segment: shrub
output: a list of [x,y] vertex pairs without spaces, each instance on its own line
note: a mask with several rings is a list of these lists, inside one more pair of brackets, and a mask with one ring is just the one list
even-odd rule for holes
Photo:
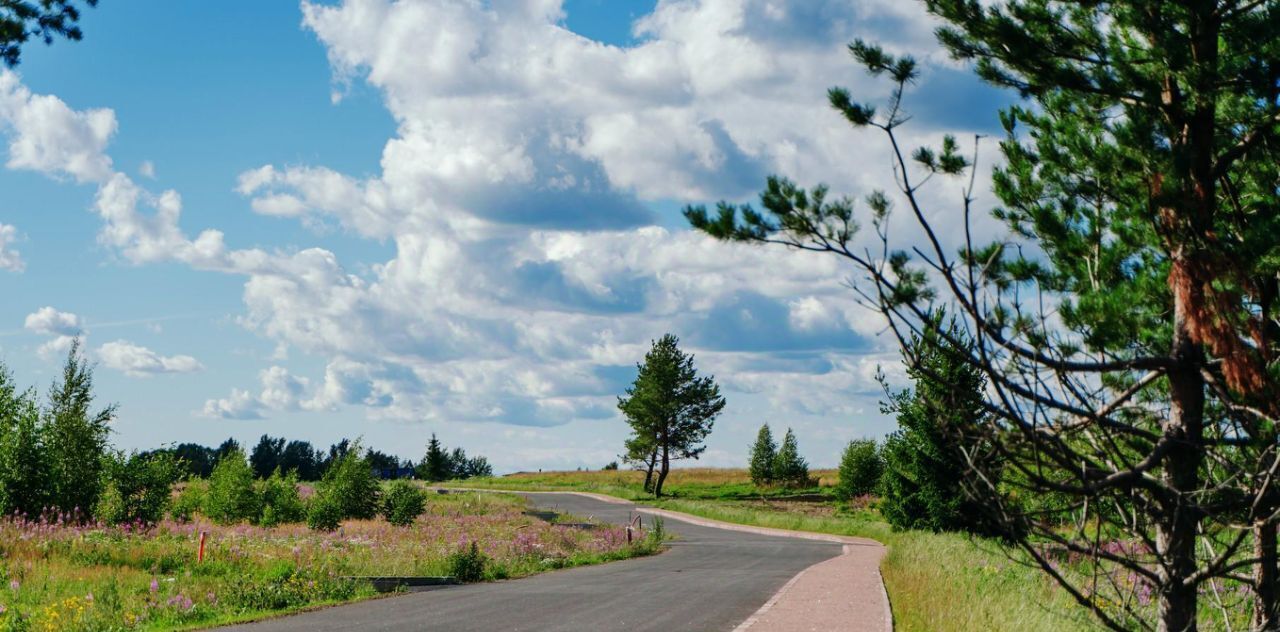
[[391,484],[385,500],[384,513],[389,523],[398,526],[407,526],[411,524],[424,512],[426,504],[426,492],[419,487],[408,481],[398,480]]
[[759,486],[768,485],[774,481],[774,461],[776,460],[777,448],[768,424],[763,424],[760,429],[755,442],[750,449],[749,471],[752,482]]
[[377,515],[380,508],[380,485],[357,442],[348,452],[337,460],[326,472],[322,486],[322,494],[338,504],[342,518],[369,519]]
[[778,451],[773,463],[773,479],[776,483],[790,487],[802,487],[809,484],[808,467],[807,462],[799,454],[797,441],[792,430],[788,428],[781,447]]
[[326,493],[320,493],[313,497],[310,503],[307,514],[307,523],[309,528],[316,531],[334,531],[339,527],[343,518],[341,506],[336,500]]
[[484,580],[488,557],[480,551],[476,542],[472,541],[469,547],[455,552],[449,556],[447,563],[450,575],[462,582],[475,582]]
[[301,522],[306,516],[306,510],[299,495],[296,473],[291,472],[284,476],[278,467],[270,477],[257,483],[257,490],[262,502],[262,509],[257,521],[261,526],[274,526],[280,524]]
[[135,452],[127,456],[118,452],[105,460],[103,491],[96,508],[97,517],[104,522],[112,524],[139,522],[153,525],[162,518],[170,499],[172,487],[179,477],[179,465],[171,453],[163,452],[141,455]]
[[202,513],[208,485],[202,481],[189,481],[182,488],[171,500],[169,509],[170,517],[179,522],[190,522],[196,513]]
[[877,490],[883,470],[882,457],[875,441],[871,439],[858,439],[850,442],[843,452],[839,468],[839,481],[835,489],[837,497],[844,500],[873,493]]
[[236,448],[221,458],[211,474],[207,494],[204,505],[204,514],[212,520],[225,524],[257,519],[261,511],[261,499],[256,492],[253,472],[242,451]]
[[616,460],[610,462],[603,467],[601,471],[615,471],[619,469],[619,465]]

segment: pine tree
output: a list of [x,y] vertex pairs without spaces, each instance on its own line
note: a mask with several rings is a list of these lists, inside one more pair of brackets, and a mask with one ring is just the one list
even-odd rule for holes
[[749,471],[751,479],[756,486],[763,486],[771,484],[774,480],[773,467],[777,451],[777,446],[773,439],[770,428],[767,423],[761,426],[756,439],[750,450]]
[[418,477],[423,480],[434,482],[449,480],[453,473],[449,455],[433,432],[427,447],[427,451],[418,467]]
[[792,429],[788,427],[781,446],[778,450],[773,463],[773,481],[788,487],[803,487],[809,483],[808,462],[800,455],[797,440]]
[[[933,333],[960,350],[962,342],[935,317],[943,310],[958,317],[972,347],[962,357],[985,377],[984,423],[966,427],[948,441],[970,467],[964,491],[1082,606],[1110,629],[1196,630],[1202,591],[1252,570],[1254,628],[1280,628],[1280,584],[1277,536],[1280,508],[1275,447],[1280,440],[1280,295],[1275,235],[1280,233],[1280,99],[1280,4],[1264,0],[1131,0],[1073,3],[1044,0],[924,0],[941,22],[938,38],[956,59],[974,63],[980,77],[1027,100],[1000,113],[1002,163],[994,170],[995,218],[1005,230],[977,225],[977,148],[967,157],[953,136],[932,147],[906,147],[901,129],[910,120],[908,90],[921,76],[914,59],[859,40],[849,46],[852,56],[871,74],[891,83],[886,106],[877,108],[840,87],[829,90],[829,103],[855,128],[873,130],[887,140],[894,197],[879,190],[866,195],[864,213],[853,199],[830,196],[825,185],[806,190],[783,178],[771,177],[761,198],[764,211],[723,202],[713,217],[703,206],[685,209],[691,224],[718,238],[774,244],[840,257],[857,271],[856,291],[881,315],[904,350],[918,334]],[[968,176],[954,209],[942,209],[921,187],[949,176]],[[1057,494],[1068,503],[1056,516],[1026,509],[1021,499]],[[1112,599],[1095,595],[1096,578],[1123,571],[1145,580],[1109,586]],[[1068,551],[1090,569],[1076,574],[1061,573],[1049,551]],[[1145,546],[1111,552],[1098,546],[1097,533]],[[912,231],[903,238],[891,216],[896,201],[907,211]],[[859,224],[872,226],[871,245],[859,235]],[[1001,459],[970,458],[988,448]],[[1155,609],[1143,606],[1145,591],[1154,593]],[[1003,467],[1018,475],[997,482]]]
[[675,335],[667,334],[653,343],[643,362],[637,365],[638,375],[623,397],[619,397],[618,404],[632,430],[632,436],[627,443],[628,455],[637,454],[649,459],[651,472],[655,460],[659,466],[657,479],[651,484],[654,496],[661,496],[664,483],[669,473],[671,460],[699,457],[705,449],[704,441],[725,404],[713,377],[699,377],[693,363],[693,355],[681,352]]
[[948,353],[935,336],[926,336],[913,344],[907,368],[915,389],[894,394],[882,412],[896,415],[899,429],[888,437],[884,446],[885,470],[882,478],[880,510],[887,522],[897,529],[920,529],[936,531],[961,531],[992,536],[994,529],[984,518],[985,514],[966,493],[964,481],[972,473],[962,454],[949,444],[962,426],[978,426],[985,415],[982,398],[985,382],[981,374],[965,362],[961,353]]
[[[76,0],[43,0],[36,2],[25,0],[0,3],[0,60],[8,67],[16,66],[20,60],[21,46],[34,36],[48,44],[52,43],[57,36],[78,42],[83,35],[77,24],[81,11]],[[96,6],[98,0],[84,0],[85,5],[91,7]]]

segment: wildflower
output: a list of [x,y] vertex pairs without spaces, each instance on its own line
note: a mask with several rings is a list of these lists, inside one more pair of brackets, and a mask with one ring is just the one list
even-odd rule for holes
[[157,593],[159,589],[159,585],[157,580],[153,578],[151,581],[149,589],[151,594]]
[[94,603],[94,597],[92,593],[90,591],[85,597],[85,601],[90,604]]
[[0,615],[2,615],[7,611],[6,607],[2,604],[0,604]]

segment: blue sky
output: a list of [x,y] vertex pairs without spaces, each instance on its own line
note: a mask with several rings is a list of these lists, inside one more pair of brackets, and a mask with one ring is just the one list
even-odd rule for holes
[[47,387],[70,335],[83,335],[103,400],[121,404],[114,442],[126,448],[282,434],[323,444],[359,435],[376,448],[416,458],[430,433],[489,457],[503,470],[602,465],[619,452],[625,429],[612,404],[651,340],[670,330],[721,380],[730,404],[709,441],[708,464],[735,465],[760,423],[795,427],[811,462],[829,465],[847,438],[884,435],[893,425],[878,412],[877,366],[896,376],[897,358],[872,317],[855,305],[838,262],[781,251],[717,244],[687,231],[678,213],[682,204],[750,199],[770,172],[854,194],[889,183],[883,146],[845,127],[823,104],[825,87],[842,83],[874,99],[885,89],[857,73],[842,46],[856,36],[915,52],[927,63],[911,133],[925,143],[943,132],[989,131],[1007,97],[981,85],[938,53],[919,7],[890,2],[746,0],[552,0],[179,3],[133,0],[107,3],[84,14],[84,42],[27,46],[20,67],[0,80],[0,130],[7,168],[0,171],[0,352],[21,383]]

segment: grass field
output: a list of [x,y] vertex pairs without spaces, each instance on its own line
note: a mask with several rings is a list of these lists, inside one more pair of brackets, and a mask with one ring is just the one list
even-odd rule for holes
[[[850,509],[835,502],[830,488],[835,482],[835,470],[814,471],[821,486],[804,490],[761,489],[752,485],[744,469],[692,468],[673,470],[667,484],[671,498],[656,502],[642,491],[643,472],[626,471],[550,472],[519,474],[464,482],[466,486],[537,491],[587,491],[646,501],[668,509],[736,523],[871,538],[886,544],[889,550],[881,569],[891,601],[897,630],[908,632],[942,632],[1051,630],[1069,632],[1100,629],[1067,596],[1036,569],[1025,564],[1025,557],[993,542],[959,535],[910,531],[894,532],[872,508]],[[797,494],[830,496],[830,500],[788,500]]]
[[[456,558],[474,541],[485,557],[484,576],[488,579],[519,577],[555,568],[595,563],[650,553],[657,549],[651,542],[629,547],[624,528],[607,527],[585,530],[553,525],[524,514],[524,501],[514,496],[490,494],[432,495],[427,512],[409,527],[394,527],[384,521],[348,521],[334,533],[314,532],[299,524],[269,528],[215,525],[201,519],[190,523],[163,522],[147,529],[69,525],[46,521],[0,520],[0,631],[183,629],[242,620],[375,596],[371,586],[350,576],[387,575],[448,575]],[[205,562],[196,562],[199,533],[207,532]]]
[[[673,498],[722,500],[821,494],[831,496],[837,477],[836,470],[812,470],[811,477],[818,484],[803,488],[759,487],[752,483],[744,470],[721,468],[683,468],[672,470],[664,485],[664,494]],[[600,470],[595,471],[523,472],[500,477],[471,479],[451,483],[451,486],[480,488],[499,487],[512,490],[545,491],[573,490],[607,494],[632,500],[652,498],[643,488],[644,472],[629,470]]]

